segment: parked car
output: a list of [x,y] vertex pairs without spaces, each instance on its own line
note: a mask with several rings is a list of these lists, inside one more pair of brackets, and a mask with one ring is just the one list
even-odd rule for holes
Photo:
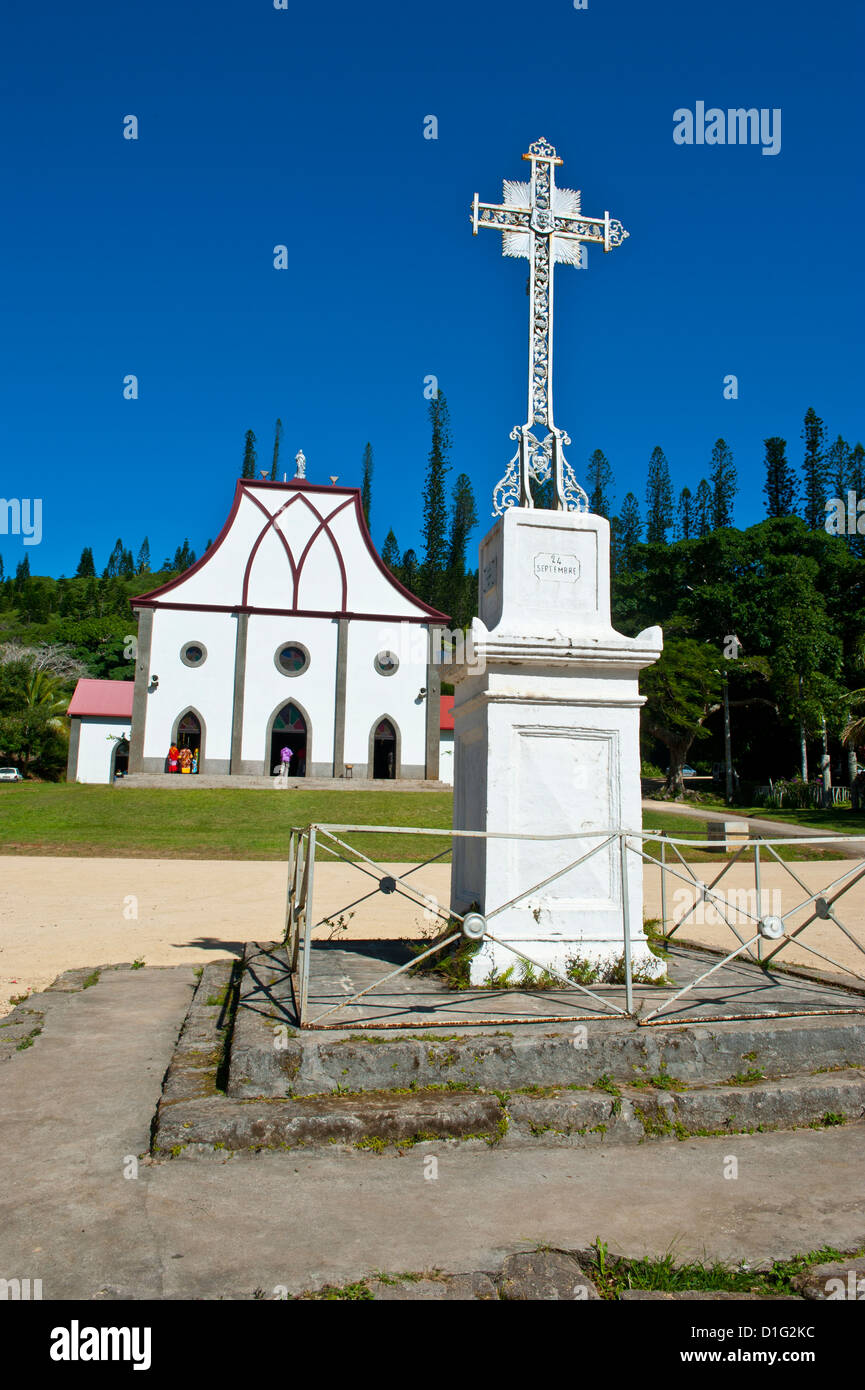
[[10,781],[15,782],[24,780],[22,774],[17,769],[10,767],[0,767],[0,781]]

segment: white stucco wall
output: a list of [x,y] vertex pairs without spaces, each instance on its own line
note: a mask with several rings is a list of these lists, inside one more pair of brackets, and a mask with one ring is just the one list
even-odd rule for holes
[[112,759],[115,747],[114,736],[130,738],[130,721],[116,718],[80,716],[79,752],[75,780],[86,783],[110,783]]
[[[159,676],[158,688],[147,696],[144,754],[146,758],[165,758],[170,747],[173,726],[178,717],[192,707],[205,723],[205,759],[230,759],[230,746],[237,619],[231,614],[160,609],[154,613],[150,676]],[[206,660],[198,667],[188,667],[181,660],[180,651],[193,641],[204,645],[207,652]]]
[[[347,666],[345,761],[356,764],[366,764],[369,756],[369,738],[372,727],[387,715],[398,725],[401,736],[401,766],[424,766],[426,750],[426,697],[419,699],[419,692],[427,683],[427,629],[424,625],[356,621],[349,624]],[[400,661],[399,670],[393,676],[383,676],[374,668],[376,654],[385,650],[395,651]]]
[[454,730],[441,730],[439,742],[439,780],[453,786],[454,780]]
[[[249,619],[242,747],[241,757],[245,761],[265,760],[268,724],[275,711],[292,702],[298,705],[308,716],[307,765],[333,762],[334,709],[338,631],[338,620],[269,616],[253,614]],[[288,676],[277,669],[274,659],[277,649],[295,643],[305,646],[311,655],[308,668],[300,676]]]

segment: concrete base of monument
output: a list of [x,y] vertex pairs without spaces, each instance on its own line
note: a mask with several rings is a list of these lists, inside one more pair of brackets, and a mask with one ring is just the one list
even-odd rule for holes
[[[624,980],[624,946],[621,938],[583,938],[504,936],[495,931],[496,941],[486,939],[470,963],[470,983],[477,987],[497,982],[508,971],[508,982],[519,983],[525,976],[551,970],[584,984],[622,984]],[[665,961],[652,953],[644,935],[640,933],[631,943],[631,961],[632,979],[638,983],[661,980],[667,975]]]
[[[153,1155],[162,1159],[297,1148],[398,1149],[437,1140],[488,1146],[631,1144],[647,1140],[853,1124],[865,1114],[865,997],[827,982],[769,975],[750,962],[735,962],[669,1014],[670,1027],[641,1027],[638,1017],[605,1014],[577,990],[458,990],[424,975],[397,978],[353,1003],[344,1003],[347,991],[374,985],[407,956],[402,942],[330,943],[315,947],[310,969],[309,1026],[297,1028],[297,982],[281,946],[249,946],[241,967],[222,962],[205,967],[168,1070],[153,1130]],[[717,957],[675,947],[666,964],[677,986],[696,980]],[[673,993],[648,984],[635,990],[635,1014]],[[622,988],[600,985],[599,994],[622,1004]],[[723,1017],[724,1005],[751,1017]]]

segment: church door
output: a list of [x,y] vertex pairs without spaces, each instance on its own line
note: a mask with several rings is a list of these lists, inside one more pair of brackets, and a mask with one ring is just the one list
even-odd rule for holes
[[282,767],[282,749],[287,747],[291,750],[292,756],[288,765],[288,775],[292,777],[306,777],[307,731],[306,720],[294,704],[288,704],[279,713],[274,721],[270,745],[270,757],[268,770],[269,774],[278,774]]
[[396,735],[393,726],[389,720],[385,719],[380,722],[375,731],[373,743],[373,769],[372,774],[374,779],[394,779],[396,775]]
[[[181,769],[188,768],[189,773],[198,772],[200,759],[201,737],[201,724],[196,715],[188,711],[179,722],[176,744],[181,753],[180,764]],[[184,758],[184,750],[188,751]]]
[[129,742],[125,739],[120,739],[115,744],[112,760],[112,780],[117,777],[128,775],[129,751]]

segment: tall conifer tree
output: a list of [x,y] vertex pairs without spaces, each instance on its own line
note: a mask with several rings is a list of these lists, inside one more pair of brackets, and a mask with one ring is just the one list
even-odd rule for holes
[[472,614],[467,610],[473,605],[466,579],[466,554],[468,538],[478,519],[472,484],[467,474],[461,472],[456,479],[452,494],[451,522],[448,549],[448,558],[443,597],[445,610],[449,613],[456,627],[462,628],[469,624]]
[[633,548],[641,539],[643,528],[637,498],[630,490],[624,497],[620,514],[615,520],[614,529],[616,540],[616,570],[626,570],[629,565]]
[[255,477],[256,471],[256,451],[255,447],[256,439],[254,432],[250,429],[246,433],[241,477],[246,479]]
[[589,459],[587,476],[589,504],[589,510],[594,514],[610,518],[613,481],[612,469],[602,450],[596,449]]
[[695,530],[695,511],[693,497],[689,488],[685,485],[679,496],[677,512],[677,533],[679,539],[688,540],[693,538]]
[[713,506],[712,491],[707,481],[704,477],[699,483],[695,495],[695,516],[696,536],[703,537],[711,533],[713,522]]
[[95,576],[96,573],[93,552],[91,547],[85,547],[82,551],[77,570],[76,571],[76,577],[90,578]]
[[825,425],[810,406],[804,418],[802,436],[805,446],[803,465],[803,515],[807,526],[812,529],[820,528],[825,522],[825,505],[827,498],[827,466],[825,452]]
[[733,503],[737,490],[737,473],[734,465],[732,452],[724,439],[720,437],[713,446],[710,479],[712,494],[712,522],[714,529],[733,526]]
[[667,461],[662,449],[657,445],[651,454],[647,478],[647,543],[667,543],[667,531],[673,523],[673,493]]
[[434,606],[438,606],[447,557],[447,509],[445,493],[445,479],[449,469],[448,456],[451,445],[449,413],[445,394],[441,391],[428,403],[432,434],[427,473],[423,494],[424,514],[422,533],[424,541],[424,559],[421,573],[422,597]]
[[394,531],[390,529],[385,539],[381,554],[381,557],[386,566],[393,572],[400,566],[400,553],[398,543]]
[[363,514],[368,527],[370,526],[371,504],[371,491],[373,471],[373,453],[371,443],[367,442],[364,450],[362,468],[362,479],[361,498]]
[[768,518],[795,515],[796,497],[796,477],[786,457],[786,440],[777,436],[764,439],[766,476],[764,486],[764,491]]
[[271,473],[269,478],[274,481],[278,481],[278,460],[283,428],[281,419],[277,418],[275,426],[275,434]]

